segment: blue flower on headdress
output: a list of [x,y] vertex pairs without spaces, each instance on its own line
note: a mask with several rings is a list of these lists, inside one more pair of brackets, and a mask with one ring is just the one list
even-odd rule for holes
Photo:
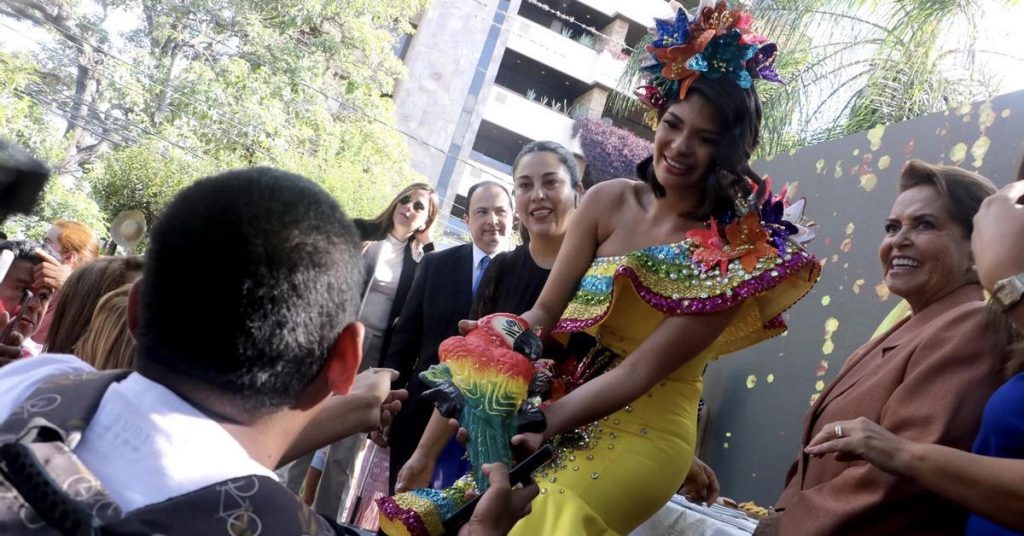
[[683,44],[686,40],[689,34],[689,20],[685,11],[680,8],[677,12],[675,20],[661,19],[655,19],[657,37],[651,42],[651,46],[658,48],[666,48]]
[[750,88],[752,84],[752,78],[746,67],[747,61],[751,59],[760,47],[756,45],[746,45],[739,43],[743,35],[738,29],[732,29],[723,35],[715,37],[705,48],[702,52],[694,56],[687,65],[689,69],[703,72],[712,79],[717,79],[723,76],[728,76],[733,79],[744,89]]

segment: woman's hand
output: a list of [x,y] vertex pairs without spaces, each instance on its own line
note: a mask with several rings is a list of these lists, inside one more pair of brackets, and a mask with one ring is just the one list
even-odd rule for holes
[[978,273],[983,286],[990,291],[997,281],[1024,271],[1024,242],[1020,238],[1024,233],[1024,207],[1020,204],[1024,191],[1024,182],[1019,181],[1010,184],[985,200],[974,218],[974,229],[971,240]]
[[542,433],[522,433],[516,435],[511,438],[511,444],[519,450],[524,457],[529,455],[536,451],[542,446],[546,439],[545,435]]
[[865,460],[883,471],[895,474],[902,474],[909,448],[913,443],[890,432],[881,426],[864,417],[853,420],[833,422],[826,425],[808,444],[803,451],[813,456],[820,457],[830,453],[835,453],[837,459],[842,461]]
[[691,502],[705,504],[709,506],[717,500],[720,492],[720,487],[715,472],[698,458],[694,457],[687,475],[682,485],[677,492]]
[[428,456],[423,455],[418,449],[401,468],[396,478],[396,484],[395,488],[396,494],[414,489],[429,487],[430,483],[435,467],[435,461]]
[[45,252],[42,249],[36,248],[33,253],[42,261],[34,267],[34,275],[33,290],[37,291],[44,288],[52,289],[55,292],[61,289],[72,272],[72,268],[62,264],[56,259]]

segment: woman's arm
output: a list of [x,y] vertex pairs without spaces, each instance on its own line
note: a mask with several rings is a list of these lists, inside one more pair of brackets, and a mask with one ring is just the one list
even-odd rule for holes
[[[830,423],[810,442],[805,450],[809,455],[820,456],[835,452],[840,459],[864,459],[883,471],[915,480],[926,489],[995,522],[1014,530],[1024,530],[1024,460],[998,458],[983,456],[940,445],[913,442],[895,435],[868,419],[862,417],[855,420]],[[836,425],[842,432],[842,437],[835,438]]]
[[396,492],[400,492],[423,487],[428,487],[436,465],[437,459],[454,432],[448,420],[435,409],[414,452],[400,470],[396,480]]
[[593,186],[584,197],[569,227],[549,276],[533,308],[521,315],[532,328],[547,329],[553,325],[562,314],[579,282],[592,262],[599,244],[598,228],[601,220],[613,218],[621,204],[622,197],[628,193],[632,184],[618,181],[610,181]]
[[701,353],[723,332],[739,309],[735,308],[722,312],[703,315],[692,315],[667,318],[616,368],[586,383],[549,406],[545,411],[547,426],[543,434],[522,434],[513,442],[533,449],[537,448],[542,440],[600,419],[624,407],[641,396],[681,366]]
[[[972,235],[972,247],[980,280],[984,287],[991,292],[995,283],[1002,279],[1024,272],[1024,205],[1019,204],[1024,193],[1024,181],[1019,180],[1005,187],[985,200],[974,218],[974,231]],[[1024,329],[1024,306],[1019,303],[1006,313],[1019,329]]]

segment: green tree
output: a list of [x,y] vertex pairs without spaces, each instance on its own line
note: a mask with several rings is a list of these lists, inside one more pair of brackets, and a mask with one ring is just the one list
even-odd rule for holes
[[[25,147],[43,160],[53,162],[61,153],[62,139],[59,127],[47,121],[46,112],[34,101],[25,95],[26,87],[41,80],[41,76],[30,60],[0,51],[0,136]],[[69,180],[51,180],[44,189],[40,202],[32,215],[15,217],[3,223],[3,230],[9,237],[41,239],[53,221],[62,218],[79,221],[102,233],[105,226],[105,219],[99,208],[86,191]]]
[[[756,28],[780,45],[776,68],[787,82],[783,86],[759,82],[758,89],[765,107],[759,156],[773,154],[930,113],[995,95],[997,79],[986,66],[986,56],[978,52],[979,22],[983,15],[1018,4],[1020,0],[919,0],[892,2],[873,0],[772,0],[751,3],[750,10],[757,20]],[[615,102],[616,110],[627,110],[637,105],[625,95],[635,84],[635,75],[624,75]],[[631,59],[632,72],[648,59],[640,46]],[[687,9],[694,12],[696,2],[685,2]]]
[[[202,174],[237,166],[271,165],[303,173],[322,183],[354,215],[366,215],[381,209],[398,185],[415,180],[404,139],[393,127],[394,107],[389,94],[405,69],[391,51],[396,37],[411,30],[407,21],[427,4],[427,0],[370,1],[364,0],[204,0],[186,3],[149,0],[68,1],[64,0],[7,0],[0,12],[48,31],[53,43],[42,42],[33,59],[48,83],[29,83],[27,92],[34,100],[65,117],[64,143],[53,161],[58,174],[80,177],[94,189],[108,217],[123,208],[141,208],[152,218],[172,193]],[[114,18],[121,22],[115,32],[108,21]]]

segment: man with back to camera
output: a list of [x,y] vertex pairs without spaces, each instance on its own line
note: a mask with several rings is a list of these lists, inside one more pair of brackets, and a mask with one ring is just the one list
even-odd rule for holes
[[[133,522],[169,534],[220,534],[227,528],[274,534],[334,534],[338,528],[316,516],[275,480],[273,467],[336,438],[337,434],[375,429],[393,406],[388,395],[391,373],[376,368],[360,376],[359,390],[341,397],[352,388],[361,356],[362,327],[356,320],[363,271],[354,230],[333,198],[308,179],[273,169],[254,168],[203,179],[182,191],[168,206],[153,231],[143,279],[133,286],[129,303],[129,324],[138,341],[138,371],[109,384],[73,451],[120,511],[132,514],[112,524]],[[70,356],[46,356],[17,362],[0,370],[0,432],[30,425],[80,404],[85,390],[108,375],[67,376],[68,371],[89,371],[89,367]],[[488,505],[466,531],[510,526],[532,492],[508,494],[507,485]],[[34,387],[50,378],[57,380],[40,388],[61,392],[57,405],[32,404]],[[217,270],[211,270],[208,259],[218,258]]]

